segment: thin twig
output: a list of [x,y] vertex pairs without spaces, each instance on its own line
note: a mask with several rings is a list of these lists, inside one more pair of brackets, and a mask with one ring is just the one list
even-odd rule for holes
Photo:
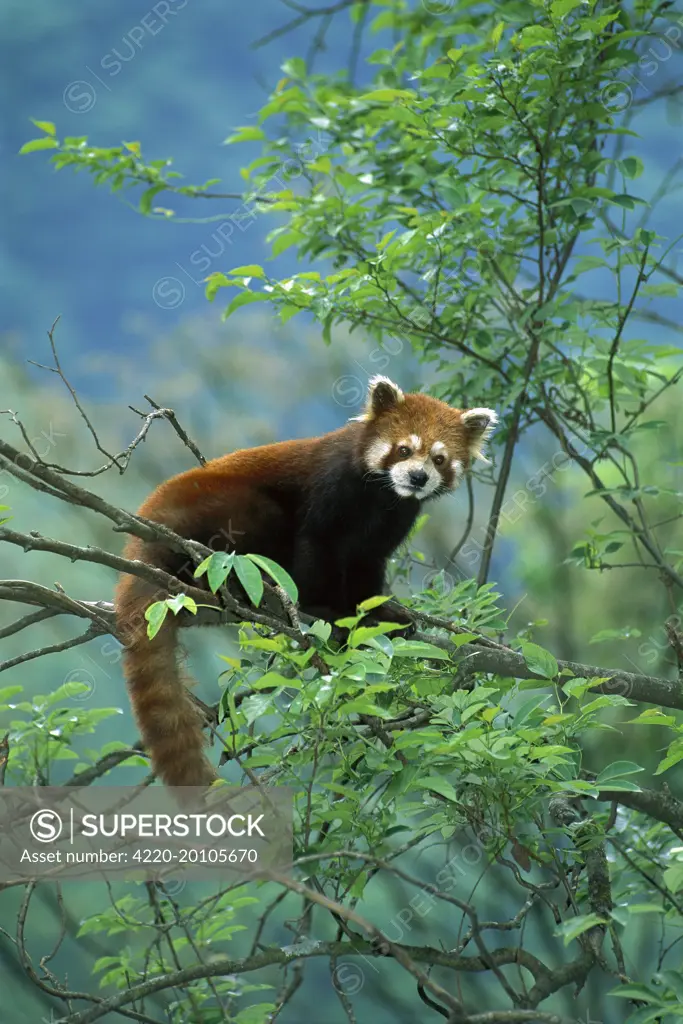
[[520,421],[526,403],[528,385],[537,360],[540,346],[540,337],[536,334],[531,341],[523,373],[523,385],[514,406],[508,430],[508,434],[495,491],[483,546],[477,581],[479,588],[487,582],[493,549],[495,542],[500,514],[510,474],[514,452],[519,435]]
[[611,428],[612,434],[616,433],[616,415],[613,374],[613,367],[625,325],[632,311],[641,285],[646,279],[645,269],[649,250],[649,246],[645,245],[641,258],[638,274],[628,303],[622,314],[620,315],[614,337],[611,344],[607,366],[607,374]]
[[31,625],[52,617],[58,614],[55,609],[45,608],[38,611],[26,615],[0,630],[0,640],[8,637],[26,628]]
[[472,527],[474,515],[474,495],[471,474],[468,473],[466,477],[466,485],[468,496],[468,512],[466,521],[462,536],[450,553],[447,558],[447,562],[454,563],[457,556],[469,537]]
[[87,427],[94,441],[97,450],[113,463],[119,465],[116,457],[110,453],[102,446],[96,431],[82,406],[74,389],[62,369],[59,358],[54,338],[54,332],[61,317],[57,316],[48,332],[48,336],[55,366],[51,367],[28,360],[28,363],[57,374],[60,378],[69,392],[76,407]]
[[62,642],[35,649],[0,663],[0,673],[24,663],[49,655],[59,653],[88,642],[97,636],[102,635],[102,629],[91,623],[82,634]]
[[175,413],[172,409],[160,407],[151,397],[145,394],[145,398],[155,410],[162,414],[170,423],[180,438],[195,456],[200,464],[205,465],[207,461],[197,446],[182,427],[178,421]]
[[8,765],[9,755],[9,733],[8,731],[0,741],[0,786],[4,786],[6,770]]

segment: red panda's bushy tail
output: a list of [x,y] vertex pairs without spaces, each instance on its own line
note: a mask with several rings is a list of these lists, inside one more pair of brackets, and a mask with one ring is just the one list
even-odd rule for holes
[[[204,751],[204,738],[201,715],[189,697],[178,665],[177,648],[177,623],[170,613],[156,636],[151,641],[147,635],[147,625],[144,615],[146,607],[160,596],[152,585],[137,577],[123,574],[117,588],[116,603],[117,624],[125,647],[123,659],[124,673],[133,710],[145,746],[151,757],[153,769],[163,782],[170,787],[186,786],[207,787],[217,778],[216,773]],[[144,559],[144,551],[126,552],[128,557]],[[144,547],[133,542],[131,547]]]

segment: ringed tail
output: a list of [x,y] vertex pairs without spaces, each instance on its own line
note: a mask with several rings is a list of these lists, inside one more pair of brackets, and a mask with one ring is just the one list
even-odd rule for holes
[[147,635],[147,625],[144,615],[146,608],[158,595],[158,589],[137,577],[123,575],[119,583],[116,604],[118,627],[124,644],[123,667],[132,708],[145,747],[151,757],[153,770],[166,786],[173,787],[207,787],[218,777],[206,754],[202,715],[191,700],[178,665],[178,626],[174,616],[169,615],[154,638],[150,640]]

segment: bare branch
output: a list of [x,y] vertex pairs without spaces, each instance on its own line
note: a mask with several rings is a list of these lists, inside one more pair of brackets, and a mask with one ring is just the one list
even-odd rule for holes
[[9,733],[6,733],[0,742],[0,786],[4,786],[5,780],[5,776],[9,758]]
[[137,576],[159,587],[164,591],[176,592],[180,591],[203,603],[214,604],[218,607],[218,601],[211,592],[183,583],[173,576],[163,571],[138,560],[131,560],[115,555],[95,546],[82,547],[44,537],[33,531],[27,535],[4,527],[0,527],[0,542],[4,541],[22,547],[26,553],[33,550],[51,552],[65,557],[72,561],[85,561],[104,565],[117,571]]
[[201,465],[205,465],[207,460],[202,454],[197,446],[182,427],[177,419],[175,412],[172,409],[160,407],[150,396],[144,395],[145,399],[152,405],[153,409],[163,415],[171,424],[173,428],[183,442],[195,456]]
[[132,748],[113,751],[102,757],[92,766],[77,773],[63,784],[68,787],[80,787],[89,785],[112,769],[134,756],[146,756],[141,742],[137,742]]
[[626,792],[605,790],[600,792],[600,800],[615,801],[625,806],[638,811],[666,824],[678,834],[683,834],[683,802],[677,799],[667,791],[659,792],[642,789],[638,792]]
[[613,370],[615,360],[625,325],[633,309],[641,284],[647,280],[647,276],[645,272],[649,250],[649,246],[646,245],[643,250],[637,277],[633,287],[629,301],[620,316],[615,334],[611,344],[607,365],[607,374],[611,427],[612,433],[616,433],[616,415]]
[[56,473],[70,476],[93,477],[99,476],[115,465],[121,474],[125,471],[136,448],[145,441],[152,423],[157,419],[167,419],[185,446],[190,450],[201,465],[205,465],[207,461],[179,422],[174,411],[160,406],[146,394],[145,397],[152,407],[152,412],[144,413],[131,407],[132,411],[143,418],[143,423],[137,435],[123,451],[115,455],[108,452],[102,445],[92,423],[80,402],[76,391],[67,378],[61,366],[54,338],[54,331],[60,318],[57,317],[48,333],[55,366],[48,366],[28,360],[33,365],[57,374],[65,385],[98,450],[107,457],[107,462],[96,470],[81,470],[69,469],[58,464],[45,462],[39,455],[32,443],[24,425],[12,409],[0,410],[0,414],[8,414],[19,430],[35,461]]
[[66,641],[35,649],[0,663],[0,673],[40,657],[61,652],[83,644],[102,634],[104,630],[92,622],[83,633]]
[[65,375],[60,363],[54,338],[54,333],[60,318],[59,315],[54,321],[51,328],[47,331],[54,363],[53,367],[45,366],[30,360],[28,361],[38,367],[57,374],[60,378],[69,392],[76,407],[87,427],[95,443],[96,448],[112,463],[117,465],[121,469],[116,457],[110,453],[103,447],[93,426],[79,400],[76,392]]
[[295,17],[256,40],[252,45],[253,49],[261,48],[278,38],[293,31],[314,18],[319,17],[323,19],[327,19],[359,2],[359,0],[338,0],[338,2],[319,8],[309,8],[293,3],[287,3],[291,8],[299,12]]
[[53,590],[31,581],[15,580],[0,580],[0,600],[4,600],[38,606],[53,610],[53,614],[67,614],[89,619],[96,623],[115,635],[113,606],[105,602],[79,601],[69,598],[63,591]]
[[55,616],[57,613],[54,609],[45,608],[22,617],[9,625],[0,630],[0,639],[4,639],[24,629],[31,625]]
[[[25,453],[20,452],[5,441],[0,440],[0,468],[4,468],[14,476],[37,490],[42,491],[67,503],[93,510],[113,522],[120,531],[130,533],[148,541],[163,541],[173,550],[189,554],[199,560],[211,553],[210,549],[181,537],[166,527],[112,505],[97,495],[81,487]],[[28,465],[24,468],[19,465],[19,459]]]

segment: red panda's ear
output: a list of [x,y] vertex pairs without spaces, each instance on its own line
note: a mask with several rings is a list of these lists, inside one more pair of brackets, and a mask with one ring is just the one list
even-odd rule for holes
[[370,421],[380,414],[403,402],[405,397],[401,389],[395,383],[385,376],[377,375],[370,379],[369,383],[365,410],[362,416],[358,416],[358,420]]
[[490,462],[482,452],[486,441],[493,431],[498,421],[498,416],[494,411],[487,408],[475,408],[462,412],[460,421],[466,432],[467,438],[468,451],[471,458],[477,458],[485,462]]

